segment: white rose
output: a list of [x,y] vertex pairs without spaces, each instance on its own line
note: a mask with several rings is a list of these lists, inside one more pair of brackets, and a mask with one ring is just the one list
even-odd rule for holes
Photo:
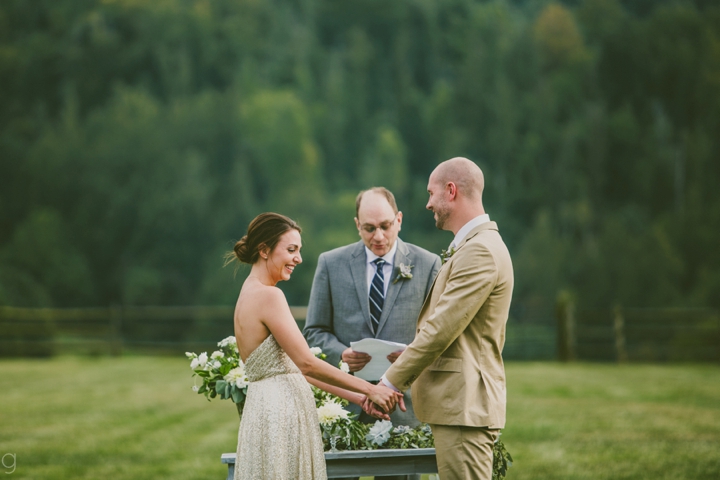
[[370,429],[365,439],[380,446],[384,445],[388,441],[390,437],[390,433],[393,427],[392,422],[384,420],[378,420]]
[[330,425],[339,419],[347,419],[349,412],[343,408],[340,404],[331,401],[325,403],[317,408],[318,419],[321,424],[326,426]]
[[211,356],[212,359],[224,358],[224,353],[220,351],[214,351]]
[[318,347],[311,347],[310,350],[311,353],[315,356],[322,354],[322,349]]
[[345,373],[350,373],[349,365],[347,363],[343,362],[341,362],[340,369]]

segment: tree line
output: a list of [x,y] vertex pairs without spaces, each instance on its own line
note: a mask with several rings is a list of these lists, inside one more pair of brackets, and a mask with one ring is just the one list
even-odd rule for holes
[[468,156],[486,172],[485,206],[512,251],[516,277],[515,309],[550,312],[560,291],[588,309],[615,305],[720,307],[720,161],[720,8],[710,1],[382,0],[161,0],[150,2],[134,0],[5,0],[0,3],[0,304],[18,306],[193,305],[233,304],[246,269],[223,268],[223,255],[243,233],[249,221],[261,211],[278,211],[297,219],[304,229],[304,263],[283,287],[291,304],[306,304],[318,254],[359,239],[353,223],[355,193],[374,184],[392,189],[405,216],[401,238],[439,253],[452,235],[436,231],[430,212],[425,211],[427,176],[438,162],[454,156]]

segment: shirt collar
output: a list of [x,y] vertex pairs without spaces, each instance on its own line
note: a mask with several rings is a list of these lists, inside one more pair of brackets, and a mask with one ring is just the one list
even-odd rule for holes
[[[398,242],[398,239],[396,239],[393,246],[389,252],[382,257],[385,262],[391,265],[394,265],[394,258],[396,254]],[[365,247],[367,263],[371,263],[380,257],[375,254],[366,246]]]
[[491,220],[488,214],[483,214],[474,218],[468,222],[458,231],[450,245],[448,250],[453,248],[457,248],[471,230],[478,226]]

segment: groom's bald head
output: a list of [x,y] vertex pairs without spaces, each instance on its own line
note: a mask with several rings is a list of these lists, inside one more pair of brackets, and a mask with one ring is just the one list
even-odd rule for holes
[[463,225],[475,217],[485,213],[482,202],[482,195],[484,187],[484,179],[482,171],[474,162],[462,157],[456,157],[439,164],[430,176],[428,183],[429,198],[426,208],[432,211],[438,228],[456,233]]
[[455,184],[460,194],[472,200],[481,200],[484,187],[484,176],[481,170],[475,163],[464,157],[456,157],[439,164],[431,174],[431,181],[441,185],[445,185],[450,182]]

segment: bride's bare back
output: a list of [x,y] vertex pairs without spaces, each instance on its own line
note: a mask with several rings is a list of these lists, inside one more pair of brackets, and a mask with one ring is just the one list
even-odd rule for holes
[[289,313],[289,308],[281,292],[283,302],[278,305],[278,294],[273,295],[272,290],[280,291],[277,287],[264,285],[254,277],[248,277],[244,283],[237,301],[234,316],[234,328],[241,359],[245,362],[250,354],[272,333],[264,321],[285,308]]

